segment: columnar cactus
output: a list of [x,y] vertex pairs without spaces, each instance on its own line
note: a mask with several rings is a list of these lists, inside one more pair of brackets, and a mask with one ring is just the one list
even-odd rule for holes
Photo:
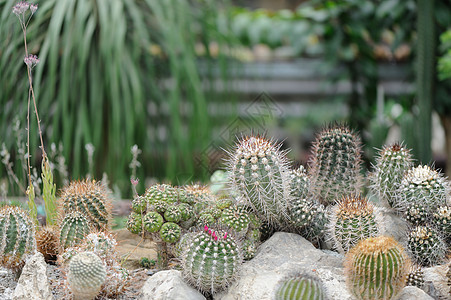
[[361,241],[346,254],[344,266],[348,289],[357,299],[392,299],[404,288],[410,267],[410,262],[402,247],[391,237],[379,236],[366,239]]
[[19,271],[23,266],[27,258],[35,253],[36,249],[36,245],[34,227],[32,220],[26,212],[20,208],[15,206],[4,206],[0,208],[0,266],[10,269],[14,271]]
[[333,204],[337,200],[346,195],[360,193],[363,183],[363,177],[361,173],[361,145],[360,138],[347,127],[337,125],[328,127],[319,133],[313,144],[313,152],[309,164],[309,174],[312,191],[316,198],[326,205]]
[[251,207],[254,213],[267,222],[274,226],[281,228],[286,227],[289,222],[288,211],[287,207],[291,200],[290,183],[290,171],[288,167],[288,162],[284,151],[280,151],[281,144],[277,145],[272,141],[259,136],[249,136],[243,138],[237,142],[235,149],[228,153],[229,157],[228,159],[229,183],[232,189],[232,193],[236,194],[241,202],[247,206]]
[[409,234],[407,244],[407,248],[412,255],[415,261],[419,264],[423,266],[429,266],[437,264],[443,261],[446,255],[447,248],[445,243],[441,237],[435,229],[430,227],[422,226],[415,226]]
[[103,262],[97,255],[91,252],[83,252],[74,256],[70,261],[69,265],[68,282],[75,299],[94,299],[99,293],[106,277],[106,270]]
[[447,205],[447,201],[450,193],[450,184],[445,179],[442,174],[425,165],[421,165],[407,171],[401,182],[400,188],[397,193],[396,201],[393,207],[400,211],[405,212],[408,208],[414,204],[418,204],[422,206],[429,212],[433,210],[438,206],[443,205]]
[[335,247],[340,253],[344,253],[357,244],[361,240],[371,237],[377,236],[379,233],[379,227],[376,221],[375,213],[373,205],[365,197],[357,196],[349,196],[347,197],[343,197],[333,209],[331,213],[328,233],[330,238],[333,242]]
[[188,282],[203,292],[214,294],[224,289],[234,280],[242,260],[242,254],[239,246],[233,237],[225,231],[221,230],[215,231],[205,226],[204,231],[200,232],[193,236],[191,244],[187,248],[182,258],[183,264],[183,275]]
[[406,171],[413,167],[413,159],[409,149],[405,148],[402,143],[396,143],[391,145],[385,146],[378,153],[375,165],[373,165],[373,171],[370,173],[369,178],[371,183],[370,188],[371,190],[385,206],[392,207],[394,203],[395,195],[400,185]]
[[306,299],[313,300],[323,300],[327,299],[326,294],[320,280],[310,275],[300,273],[294,276],[290,276],[282,280],[279,284],[276,290],[275,295],[275,300],[302,300]]
[[93,227],[100,230],[109,228],[111,224],[111,217],[112,203],[105,188],[100,182],[86,180],[84,181],[76,181],[72,182],[62,190],[61,197],[61,208],[64,213],[68,213],[77,211],[84,215],[85,217]]
[[60,241],[60,245],[63,249],[74,246],[82,241],[85,236],[90,233],[90,227],[88,221],[81,212],[76,211],[71,213],[70,213],[65,216],[61,223],[59,236]]

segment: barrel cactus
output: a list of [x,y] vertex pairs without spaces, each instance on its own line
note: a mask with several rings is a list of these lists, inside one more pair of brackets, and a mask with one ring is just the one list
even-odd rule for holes
[[348,197],[343,197],[333,209],[331,214],[328,232],[330,238],[333,242],[335,247],[340,253],[344,253],[357,244],[361,240],[371,237],[377,236],[379,232],[379,226],[377,222],[373,205],[369,202],[367,198],[360,196],[346,196]]
[[59,235],[60,245],[63,249],[74,246],[82,241],[85,236],[90,233],[90,228],[89,223],[82,213],[76,211],[66,215],[62,221],[60,226]]
[[88,220],[92,227],[100,230],[109,229],[111,222],[111,217],[112,203],[104,186],[99,182],[88,180],[83,181],[76,181],[72,182],[62,190],[61,197],[61,209],[64,213],[79,212]]
[[347,286],[352,295],[358,299],[372,300],[375,299],[392,299],[403,289],[406,284],[406,279],[410,269],[410,261],[402,248],[393,238],[384,236],[379,236],[366,239],[361,241],[347,253],[344,264]]
[[190,245],[186,249],[182,257],[183,271],[184,278],[191,284],[203,292],[214,294],[226,288],[235,278],[239,267],[242,261],[242,256],[240,247],[237,242],[228,232],[221,230],[216,231],[206,226],[203,231],[199,232],[193,236]]
[[2,206],[0,210],[0,266],[10,269],[14,271],[19,271],[23,266],[27,258],[35,253],[36,249],[35,230],[32,220],[26,212],[17,206]]
[[92,252],[81,252],[72,258],[69,263],[68,282],[75,299],[94,299],[99,293],[106,277],[106,270],[103,262],[97,255]]
[[417,263],[423,266],[428,266],[435,265],[443,261],[446,255],[447,247],[443,239],[435,229],[431,227],[421,226],[421,225],[413,228],[410,232],[408,238],[407,244],[407,248],[416,262]]
[[319,279],[310,275],[301,273],[292,276],[288,276],[279,283],[275,293],[275,300],[302,300],[306,299],[311,300],[323,300],[327,299],[325,291]]
[[363,183],[363,177],[361,173],[361,166],[362,162],[361,153],[362,151],[360,138],[346,126],[334,125],[324,129],[318,134],[313,144],[312,155],[309,164],[309,174],[312,191],[316,198],[326,205],[333,204],[339,199],[346,195],[360,193]]
[[398,211],[405,212],[408,208],[414,204],[418,204],[424,207],[427,212],[430,212],[440,205],[447,205],[447,202],[450,191],[450,184],[443,176],[443,175],[430,167],[425,165],[421,165],[407,171],[403,178],[399,189],[397,193],[397,198],[394,206]]
[[371,183],[370,188],[371,190],[385,206],[392,207],[394,204],[395,195],[400,185],[406,171],[413,167],[413,159],[409,149],[408,149],[401,143],[395,143],[391,145],[385,145],[378,153],[375,165],[373,165],[373,171],[370,173],[369,178]]
[[253,212],[261,218],[273,226],[280,228],[286,227],[289,222],[288,212],[287,208],[292,196],[290,190],[290,171],[285,152],[280,150],[281,145],[275,143],[260,136],[247,136],[238,141],[234,149],[228,152],[228,162],[229,182],[233,194],[236,194],[240,202],[252,208]]

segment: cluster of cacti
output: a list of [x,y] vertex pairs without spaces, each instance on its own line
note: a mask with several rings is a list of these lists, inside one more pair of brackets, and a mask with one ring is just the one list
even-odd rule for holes
[[309,172],[311,189],[316,198],[326,205],[333,204],[339,199],[347,195],[360,193],[363,186],[363,176],[361,173],[361,151],[362,153],[360,138],[347,127],[338,125],[331,126],[321,131],[317,136],[313,144],[313,152],[309,164]]
[[92,252],[81,252],[76,255],[70,260],[68,268],[69,269],[68,276],[68,283],[75,299],[83,300],[86,299],[94,299],[99,293],[106,277],[106,271],[105,266],[101,259],[97,255]]
[[302,300],[306,299],[313,300],[323,300],[327,299],[326,293],[319,279],[312,276],[312,275],[301,273],[293,276],[289,276],[281,281],[278,285],[275,294],[275,300]]
[[442,262],[445,257],[447,250],[447,246],[442,238],[434,228],[419,225],[412,229],[409,234],[407,244],[407,248],[416,262],[417,263],[423,266],[428,266],[436,264]]
[[242,260],[242,256],[240,247],[234,237],[228,232],[221,230],[216,231],[206,225],[203,230],[194,235],[190,244],[186,249],[182,257],[183,265],[183,275],[189,283],[196,287],[201,291],[213,294],[219,292],[225,288],[235,279],[237,272]]
[[331,211],[330,222],[328,225],[328,234],[333,243],[335,248],[341,253],[346,253],[351,248],[355,246],[359,241],[371,237],[376,237],[379,233],[379,226],[377,222],[373,205],[369,202],[367,198],[360,196],[351,196],[343,197]]
[[344,266],[348,289],[356,299],[392,299],[404,288],[410,267],[410,262],[402,247],[391,237],[379,236],[366,239],[361,241],[346,254]]
[[36,250],[36,244],[34,226],[33,222],[27,213],[17,206],[4,206],[0,208],[0,266],[10,269],[14,271],[19,271],[23,266],[26,260],[29,256],[33,255]]
[[277,145],[272,141],[259,136],[247,136],[238,141],[233,151],[229,152],[228,162],[229,182],[233,193],[237,195],[238,201],[252,208],[253,212],[258,215],[261,219],[278,228],[285,228],[289,222],[288,206],[291,201],[290,181],[290,171],[285,152],[280,150],[281,144]]
[[369,178],[371,182],[370,188],[373,193],[377,196],[379,200],[387,206],[392,207],[394,203],[394,199],[406,171],[410,169],[413,165],[413,159],[409,149],[405,148],[403,144],[396,143],[384,146],[378,153],[375,165],[373,165],[373,171],[370,173]]
[[93,228],[100,230],[109,228],[111,224],[111,215],[112,203],[104,186],[99,182],[88,180],[83,181],[76,181],[72,182],[62,190],[60,203],[61,209],[64,213],[80,212],[85,217]]

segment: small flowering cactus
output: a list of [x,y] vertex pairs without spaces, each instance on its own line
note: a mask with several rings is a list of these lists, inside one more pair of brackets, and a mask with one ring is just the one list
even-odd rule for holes
[[423,226],[415,226],[409,234],[407,244],[407,248],[416,262],[417,263],[423,266],[428,266],[435,265],[443,261],[445,257],[447,251],[447,247],[445,243],[441,237],[435,229],[429,227]]
[[242,261],[242,256],[240,248],[234,238],[225,231],[221,230],[216,231],[206,225],[203,231],[199,232],[192,237],[192,241],[185,251],[182,257],[183,265],[183,276],[188,282],[203,292],[214,294],[226,288],[235,278],[239,267]]

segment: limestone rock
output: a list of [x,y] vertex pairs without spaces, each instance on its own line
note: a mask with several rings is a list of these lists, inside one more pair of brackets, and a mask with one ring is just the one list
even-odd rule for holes
[[422,290],[414,286],[406,286],[401,292],[397,299],[398,300],[432,300],[435,298],[433,298],[427,294]]
[[46,271],[47,266],[44,259],[43,255],[39,252],[30,257],[27,261],[23,269],[17,285],[14,291],[12,298],[14,300],[32,299],[37,300],[51,300],[53,299]]
[[188,300],[205,300],[206,298],[200,293],[192,287],[187,284],[183,279],[180,271],[174,270],[170,270],[166,271],[161,271],[150,277],[143,286],[140,300]]
[[156,246],[154,242],[148,239],[142,241],[141,236],[134,234],[130,233],[127,229],[122,229],[114,231],[118,244],[116,249],[121,258],[127,258],[123,263],[123,267],[132,270],[140,268],[140,262],[141,258],[145,257],[150,260],[152,259],[157,260]]
[[223,300],[227,300],[240,299],[244,300],[259,299],[272,299],[274,292],[279,281],[287,275],[301,271],[305,271],[319,277],[323,284],[327,294],[332,299],[350,300],[351,297],[346,288],[342,265],[343,260],[343,256],[331,251],[324,251],[317,249],[308,241],[297,234],[278,232],[273,235],[268,241],[261,245],[255,258],[250,261],[243,264],[238,274],[239,279],[231,285],[227,291],[214,296],[214,299]]

